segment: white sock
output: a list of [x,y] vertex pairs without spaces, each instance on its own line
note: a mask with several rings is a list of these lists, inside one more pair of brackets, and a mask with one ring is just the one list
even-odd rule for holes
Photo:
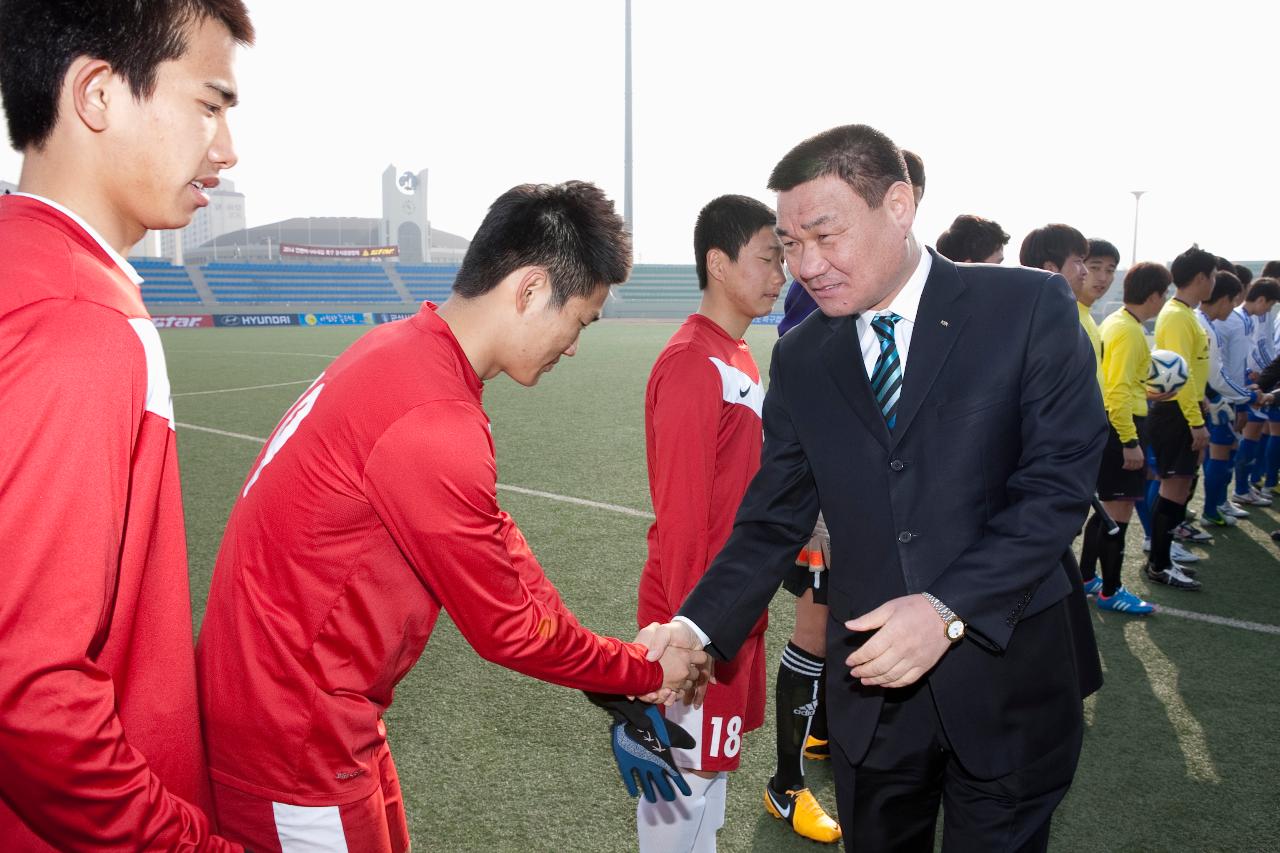
[[684,777],[693,794],[687,797],[678,793],[676,800],[650,803],[641,796],[637,806],[637,829],[640,853],[714,853],[716,833],[723,824],[725,808],[725,772],[708,779],[687,772]]

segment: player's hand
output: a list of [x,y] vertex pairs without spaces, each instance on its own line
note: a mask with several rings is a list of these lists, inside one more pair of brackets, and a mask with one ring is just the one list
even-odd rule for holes
[[703,652],[700,640],[686,623],[675,621],[664,624],[652,623],[638,633],[634,641],[648,648],[647,660],[661,662],[664,673],[663,686],[658,691],[639,697],[642,701],[671,705],[677,698],[694,707],[701,707],[708,684],[714,679],[711,657]]
[[924,597],[917,594],[892,599],[866,614],[844,624],[852,632],[877,632],[845,660],[852,673],[863,685],[893,688],[909,686],[917,681],[933,667],[952,644],[945,635],[943,623],[938,613]]
[[1162,402],[1174,399],[1178,395],[1178,390],[1161,393],[1155,393],[1152,389],[1148,388],[1146,392],[1147,397],[1150,402]]
[[673,760],[670,748],[692,749],[696,744],[694,738],[676,723],[664,720],[656,707],[620,696],[587,692],[587,699],[609,712],[614,721],[610,729],[611,744],[623,783],[632,797],[639,795],[641,788],[647,801],[656,803],[658,794],[667,802],[676,799],[673,784],[686,796],[691,796],[691,790]]
[[1145,456],[1140,446],[1131,448],[1122,448],[1123,460],[1122,468],[1125,470],[1139,470],[1145,465]]
[[1260,394],[1256,404],[1261,407],[1270,407],[1274,405],[1276,400],[1274,393],[1268,393],[1264,394]]
[[1208,444],[1209,436],[1207,429],[1203,426],[1191,427],[1192,445],[1191,449],[1194,451],[1200,451]]

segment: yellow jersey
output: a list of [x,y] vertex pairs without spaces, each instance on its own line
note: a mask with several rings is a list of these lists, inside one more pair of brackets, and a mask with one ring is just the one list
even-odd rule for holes
[[1127,309],[1121,308],[1105,318],[1099,329],[1102,345],[1103,400],[1109,420],[1121,441],[1127,442],[1138,438],[1133,418],[1146,416],[1148,407],[1146,381],[1150,366],[1150,351],[1142,326]]
[[1199,402],[1204,398],[1209,365],[1209,344],[1206,332],[1196,318],[1193,309],[1175,297],[1167,302],[1158,315],[1155,328],[1155,348],[1173,351],[1182,356],[1188,365],[1188,380],[1174,399],[1178,404],[1189,426],[1198,427],[1205,425]]
[[1080,322],[1091,342],[1095,357],[1096,377],[1100,388],[1103,388],[1104,379],[1102,366],[1103,358],[1103,343],[1098,326],[1092,317],[1087,306],[1077,301]]

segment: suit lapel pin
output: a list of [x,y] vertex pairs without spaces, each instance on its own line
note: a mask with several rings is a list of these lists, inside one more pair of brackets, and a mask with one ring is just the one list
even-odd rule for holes
[[947,320],[941,320],[940,323],[943,327],[949,327],[949,324]]

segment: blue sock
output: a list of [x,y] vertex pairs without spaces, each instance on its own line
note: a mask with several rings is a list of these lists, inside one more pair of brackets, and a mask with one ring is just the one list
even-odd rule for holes
[[1226,502],[1232,474],[1230,463],[1226,460],[1208,459],[1205,463],[1205,478],[1204,482],[1205,502],[1205,516],[1215,517],[1219,514],[1217,508]]
[[1268,487],[1273,487],[1277,485],[1278,475],[1280,475],[1280,437],[1274,437],[1268,443],[1267,448],[1265,472],[1265,485]]
[[1264,433],[1260,437],[1255,455],[1250,467],[1249,476],[1249,483],[1260,482],[1265,475],[1267,455],[1269,447],[1273,442],[1268,434]]
[[1250,471],[1259,448],[1259,441],[1247,438],[1243,438],[1238,449],[1235,466],[1235,494],[1247,494],[1249,489],[1248,479]]
[[1147,485],[1147,491],[1145,496],[1142,500],[1137,502],[1135,508],[1143,528],[1145,537],[1150,539],[1152,527],[1151,529],[1152,508],[1158,492],[1159,480],[1148,480]]

